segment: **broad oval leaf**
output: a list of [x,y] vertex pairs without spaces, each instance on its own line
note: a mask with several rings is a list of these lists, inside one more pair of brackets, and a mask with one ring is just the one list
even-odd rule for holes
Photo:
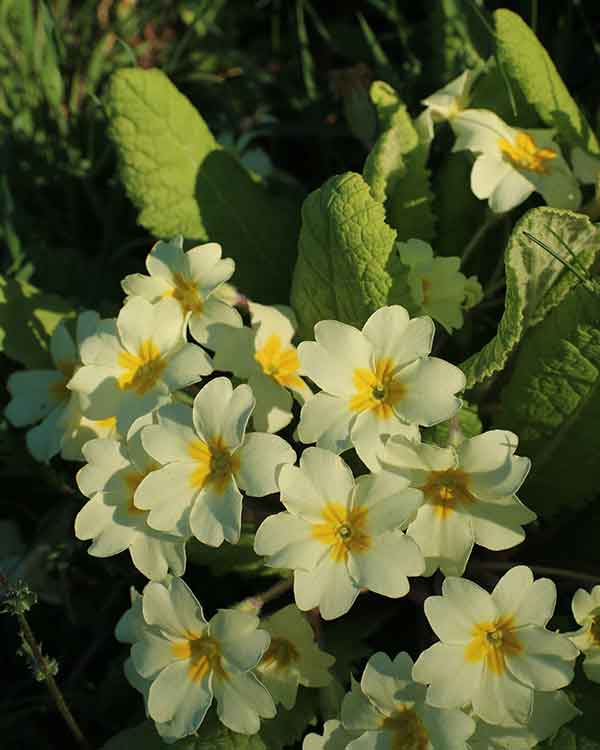
[[526,236],[525,231],[548,245],[568,260],[572,260],[568,253],[558,242],[555,235],[559,236],[577,258],[581,267],[588,270],[600,245],[600,231],[586,216],[565,210],[546,207],[531,209],[515,226],[505,252],[506,291],[505,308],[496,336],[461,366],[467,377],[467,388],[471,388],[504,368],[509,356],[516,347],[527,328],[543,320],[550,310],[557,305],[578,282],[578,278],[559,261]]
[[299,223],[299,207],[285,196],[274,196],[245,169],[236,158],[217,143],[203,119],[186,97],[158,70],[122,69],[112,76],[105,99],[110,122],[110,133],[118,151],[121,176],[129,196],[139,211],[138,222],[157,237],[171,237],[180,233],[189,239],[214,241],[223,244],[224,254],[236,260],[235,283],[248,295],[264,302],[287,302]]

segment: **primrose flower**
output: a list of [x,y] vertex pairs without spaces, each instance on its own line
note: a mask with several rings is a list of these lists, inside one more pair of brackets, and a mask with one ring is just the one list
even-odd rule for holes
[[477,76],[475,72],[471,70],[465,70],[461,75],[451,81],[444,87],[422,101],[431,113],[433,120],[438,121],[449,120],[459,115],[468,105],[472,86]]
[[315,733],[310,733],[305,736],[301,750],[345,750],[349,742],[357,737],[357,733],[346,731],[339,720],[333,719],[325,722],[323,729],[323,735],[319,735]]
[[506,212],[522,203],[535,191],[541,194],[547,205],[559,208],[577,209],[581,201],[581,193],[577,183],[554,140],[554,130],[518,130],[509,126],[490,110],[468,109],[450,121],[457,137],[453,151],[469,150],[477,155],[471,174],[471,189],[478,199],[487,199],[491,210],[496,213]]
[[234,273],[235,263],[231,258],[221,259],[221,246],[215,242],[197,246],[184,253],[182,235],[170,241],[158,241],[146,258],[146,266],[150,275],[132,274],[125,277],[121,283],[123,289],[130,297],[139,296],[153,303],[170,296],[178,301],[185,316],[189,315],[188,322],[190,333],[197,342],[210,346],[211,327],[218,323],[241,328],[242,322],[240,315],[218,292]]
[[271,635],[271,643],[256,668],[256,674],[268,690],[276,703],[280,703],[287,709],[291,709],[295,703],[299,685],[316,688],[327,686],[333,678],[328,668],[335,662],[334,657],[322,651],[315,642],[312,627],[295,605],[289,605],[261,621],[261,626]]
[[72,338],[64,321],[55,328],[50,340],[49,349],[55,369],[18,371],[10,375],[6,386],[12,398],[5,410],[5,416],[16,428],[41,422],[27,432],[26,439],[29,451],[36,460],[46,462],[59,452],[64,459],[78,461],[82,460],[81,446],[92,437],[113,435],[115,430],[115,419],[95,421],[84,418],[82,412],[86,402],[80,395],[68,390],[67,385],[73,374],[81,366],[80,349],[85,339],[94,333],[99,321],[97,313],[89,311],[79,315],[76,326],[76,343]]
[[[461,259],[457,257],[434,257],[430,244],[417,239],[412,239],[404,243],[398,243],[397,247],[401,261],[409,269],[407,281],[416,312],[427,314],[442,325],[450,333],[455,329],[461,328],[463,324],[463,309],[466,305],[467,289],[467,278],[459,271]],[[479,283],[472,277],[471,286]],[[470,288],[469,293],[473,295],[474,290]]]
[[153,422],[151,414],[137,419],[130,429],[124,443],[106,439],[91,440],[82,448],[88,464],[77,473],[77,482],[81,492],[90,499],[75,518],[75,535],[80,540],[94,539],[88,551],[91,556],[108,557],[129,549],[134,566],[150,579],[164,579],[169,569],[176,575],[182,575],[185,569],[185,540],[152,530],[147,523],[148,513],[135,505],[136,489],[144,478],[158,467],[141,445],[141,429]]
[[131,663],[140,677],[150,683],[147,692],[147,709],[150,717],[160,725],[168,722],[166,734],[173,740],[196,732],[214,699],[217,703],[217,714],[221,722],[236,733],[253,734],[259,730],[261,718],[275,717],[275,706],[268,692],[252,672],[269,645],[270,637],[265,631],[258,629],[259,621],[255,616],[233,610],[221,610],[207,623],[200,604],[181,579],[173,578],[166,583],[150,582],[144,589],[142,600],[143,630],[131,632],[131,620],[120,625],[125,637],[136,639],[131,648]]
[[298,349],[303,372],[323,390],[303,405],[298,431],[299,440],[340,453],[354,446],[359,456],[371,471],[378,471],[383,436],[401,434],[414,438],[419,434],[418,425],[430,426],[450,418],[459,410],[461,401],[453,395],[465,387],[465,377],[461,370],[443,360],[430,356],[435,326],[429,317],[419,317],[411,320],[405,308],[395,305],[381,308],[371,315],[361,330],[337,321],[321,321],[315,325],[315,342],[301,342]]
[[431,444],[412,442],[398,435],[388,441],[381,460],[383,468],[404,478],[423,493],[424,502],[408,527],[407,534],[414,539],[421,549],[426,559],[426,575],[432,575],[438,567],[447,575],[462,575],[475,543],[492,550],[508,549],[520,543],[526,537],[521,525],[532,521],[537,517],[515,495],[530,470],[530,459],[514,455],[518,444],[518,438],[513,432],[492,430],[463,441],[459,446],[443,448]]
[[477,720],[475,732],[469,741],[469,747],[473,750],[530,750],[546,739],[553,737],[560,728],[580,714],[578,710],[563,691],[556,691],[548,693],[534,692],[532,712],[526,727],[506,727],[490,725],[481,720]]
[[257,431],[278,432],[292,420],[292,396],[302,404],[313,394],[300,376],[300,364],[296,348],[291,343],[297,327],[295,315],[288,306],[265,306],[249,302],[252,327],[234,330],[221,326],[215,329],[213,337],[215,352],[214,366],[216,370],[230,371],[237,377],[248,381],[256,399],[256,406],[253,416],[253,426]]
[[277,491],[276,477],[281,466],[295,461],[295,452],[281,437],[263,433],[245,434],[246,427],[255,403],[250,386],[240,385],[234,389],[227,378],[221,377],[211,381],[200,390],[194,401],[193,409],[182,404],[169,405],[158,410],[158,424],[146,427],[142,434],[142,444],[149,455],[163,467],[145,477],[136,491],[136,506],[150,511],[147,522],[155,530],[186,536],[193,534],[199,541],[211,546],[219,546],[226,540],[231,543],[238,543],[241,527],[242,495],[239,488],[257,498]]
[[451,577],[444,579],[441,596],[429,597],[425,602],[425,612],[433,630],[441,640],[420,655],[413,669],[413,678],[419,682],[428,683],[427,701],[431,706],[457,708],[471,704],[475,714],[488,724],[510,726],[527,724],[532,714],[534,691],[554,691],[567,685],[572,679],[577,650],[564,635],[547,630],[546,626],[554,611],[556,600],[556,587],[550,579],[542,578],[534,582],[531,570],[525,566],[517,566],[508,571],[499,581],[491,594],[469,580]]
[[332,619],[342,615],[350,609],[360,590],[364,588],[392,598],[405,596],[409,589],[408,576],[420,576],[424,567],[422,555],[417,545],[400,531],[400,527],[414,514],[422,499],[420,491],[408,488],[408,482],[386,472],[354,479],[348,466],[336,454],[317,448],[308,448],[301,454],[300,467],[284,466],[279,475],[281,501],[288,511],[267,517],[256,532],[254,549],[260,555],[267,555],[266,564],[273,567],[287,567],[295,570],[294,590],[297,607],[306,611],[318,606],[324,619]]
[[409,750],[468,750],[467,740],[473,733],[475,726],[474,720],[460,710],[438,708],[425,704],[426,688],[412,680],[413,661],[406,652],[399,653],[393,661],[384,653],[378,651],[369,660],[361,678],[360,689],[356,685],[344,698],[341,711],[342,724],[346,730],[362,733],[348,744],[349,750],[393,750],[400,747]]
[[92,419],[116,418],[118,433],[125,434],[135,419],[171,401],[172,392],[197,382],[212,371],[211,359],[199,346],[186,342],[184,335],[185,316],[178,302],[170,298],[162,300],[154,305],[139,296],[129,300],[120,311],[117,319],[102,320],[96,333],[85,340],[81,348],[81,355],[84,366],[80,367],[67,385],[72,390],[85,395],[90,400],[85,415]]
[[594,587],[590,593],[582,589],[578,589],[574,595],[572,602],[572,609],[575,620],[582,627],[576,632],[567,634],[573,643],[585,656],[583,667],[585,675],[593,682],[600,683],[600,585]]

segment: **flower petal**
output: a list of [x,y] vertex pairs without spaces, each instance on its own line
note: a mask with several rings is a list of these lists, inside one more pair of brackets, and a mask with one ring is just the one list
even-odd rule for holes
[[251,672],[241,674],[229,674],[226,679],[214,679],[213,684],[214,695],[217,702],[217,713],[221,722],[233,731],[245,734],[255,734],[260,728],[260,717],[267,718],[273,718],[277,712],[272,699],[268,692],[255,676]]
[[350,574],[359,588],[366,588],[381,595],[393,598],[405,596],[409,590],[409,584],[407,576],[416,576],[421,575],[425,567],[421,551],[414,541],[398,531],[385,533],[376,537],[371,548],[363,553],[349,555],[348,566]]
[[296,570],[294,580],[294,591],[296,602],[299,608],[304,611],[319,607],[323,619],[330,620],[341,616],[347,612],[351,607],[359,593],[359,588],[354,585],[343,562],[338,562],[327,556],[310,572]]
[[352,444],[350,438],[350,423],[355,418],[355,414],[349,410],[349,400],[321,392],[309,399],[302,407],[298,429],[299,439],[304,443],[313,443],[318,441],[319,447],[339,454],[350,448]]
[[284,466],[295,463],[296,453],[288,443],[278,436],[265,433],[250,433],[245,437],[241,446],[235,455],[239,458],[240,467],[236,474],[236,478],[241,488],[249,495],[255,497],[261,497],[276,492],[278,488],[278,477]]
[[241,529],[242,497],[233,478],[229,477],[225,486],[217,491],[209,486],[203,489],[196,498],[189,516],[189,523],[192,534],[200,541],[210,546],[218,547],[226,540],[234,545],[239,541]]

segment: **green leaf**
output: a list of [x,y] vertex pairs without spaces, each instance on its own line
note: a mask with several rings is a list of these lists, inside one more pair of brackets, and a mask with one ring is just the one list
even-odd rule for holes
[[304,735],[309,725],[315,725],[319,695],[318,690],[306,688],[301,686],[298,690],[297,699],[293,708],[289,710],[278,704],[276,717],[268,720],[262,720],[261,725],[260,736],[269,750],[281,750],[300,741]]
[[374,81],[371,85],[369,92],[370,97],[376,111],[380,130],[384,131],[392,127],[395,113],[404,106],[396,90],[389,84],[383,81]]
[[532,470],[520,494],[523,500],[544,517],[549,517],[564,507],[575,507],[596,495],[600,481],[600,433],[597,428],[600,421],[600,297],[579,286],[540,324],[525,336],[509,384],[502,395],[503,410],[499,418],[502,426],[515,431],[520,437],[520,452],[532,459]]
[[65,300],[57,295],[44,293],[35,287],[27,283],[5,278],[0,276],[0,350],[7,356],[23,364],[30,369],[42,369],[49,366],[51,362],[48,350],[49,338],[61,319],[74,317],[75,311]]
[[234,574],[246,576],[279,577],[282,571],[280,569],[264,566],[264,559],[256,554],[253,549],[254,539],[254,533],[243,529],[238,543],[234,545],[226,544],[216,550],[193,539],[188,543],[187,550],[188,559],[194,564],[205,566],[209,568],[212,574],[219,577]]
[[447,256],[461,256],[465,247],[485,219],[486,211],[486,202],[476,199],[470,187],[470,175],[472,167],[472,158],[464,152],[448,153],[434,174],[434,191],[435,199],[434,208],[438,221],[438,229],[435,247],[436,254]]
[[[482,433],[482,423],[479,417],[477,405],[464,402],[457,415],[460,428],[465,438],[470,438]],[[423,439],[427,442],[432,442],[440,446],[446,446],[448,443],[451,420],[448,420],[425,430]]]
[[200,115],[186,97],[179,92],[161,71],[129,68],[117,71],[111,78],[106,98],[111,134],[118,151],[121,176],[129,196],[139,210],[138,222],[158,237],[170,237],[179,234],[194,240],[210,240],[223,244],[223,253],[237,261],[234,281],[246,294],[263,302],[287,302],[294,258],[299,216],[297,206],[284,195],[271,195],[239,162],[237,158],[218,144]]
[[503,369],[509,357],[527,328],[540,322],[567,294],[579,280],[557,260],[527,237],[523,232],[528,232],[554,249],[566,259],[571,260],[569,254],[556,239],[557,234],[577,257],[581,266],[586,269],[590,267],[600,242],[600,230],[594,226],[586,216],[565,210],[543,207],[533,209],[523,216],[513,229],[505,253],[506,290],[505,309],[499,324],[496,336],[478,352],[461,365],[467,377],[468,389]]
[[111,738],[103,745],[102,750],[163,750],[166,746],[162,741],[157,733],[153,722],[146,721],[141,724],[134,727],[123,730]]
[[383,206],[372,197],[369,186],[359,174],[347,173],[329,179],[323,186],[309,195],[303,205],[298,257],[293,277],[291,301],[298,319],[301,338],[312,338],[314,324],[323,319],[334,319],[356,326],[362,326],[370,314],[386,303],[392,280],[387,267],[392,255],[396,232],[386,225]]
[[519,88],[524,98],[534,106],[543,123],[554,128],[561,139],[569,145],[579,145],[593,153],[600,153],[600,148],[598,142],[585,117],[569,93],[550,57],[533,32],[520,16],[508,9],[499,9],[494,14],[497,58],[502,65],[509,80]]
[[470,108],[490,109],[508,124],[522,128],[534,128],[539,126],[539,117],[534,107],[525,97],[520,87],[505,79],[495,59],[491,58],[486,65],[486,68],[477,79],[472,92],[470,104]]
[[489,35],[474,10],[463,0],[439,0],[431,5],[433,9],[429,21],[431,29],[430,34],[432,55],[431,66],[432,77],[436,83],[446,83],[459,75],[467,68],[474,68],[481,64],[489,55]]
[[419,141],[419,137],[405,106],[399,102],[386,118],[390,126],[380,136],[366,160],[363,172],[364,177],[371,187],[373,198],[385,204],[387,223],[397,230],[397,241],[405,241],[411,238],[430,240],[435,236],[435,219],[431,206],[433,198],[429,184],[429,172],[427,168],[429,145]]
[[267,746],[263,741],[260,734],[248,735],[234,733],[219,722],[213,709],[211,710],[195,735],[191,735],[172,744],[168,744],[161,739],[156,730],[153,722],[147,721],[135,727],[122,731],[112,738],[103,746],[102,750],[164,750],[169,747],[173,750],[267,750]]

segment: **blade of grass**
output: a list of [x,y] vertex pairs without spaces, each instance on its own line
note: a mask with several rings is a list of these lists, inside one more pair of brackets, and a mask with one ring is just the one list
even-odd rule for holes
[[296,18],[297,34],[300,47],[300,54],[303,79],[306,93],[309,100],[313,101],[317,99],[317,88],[314,75],[315,67],[313,57],[310,48],[304,13],[304,0],[296,0]]

